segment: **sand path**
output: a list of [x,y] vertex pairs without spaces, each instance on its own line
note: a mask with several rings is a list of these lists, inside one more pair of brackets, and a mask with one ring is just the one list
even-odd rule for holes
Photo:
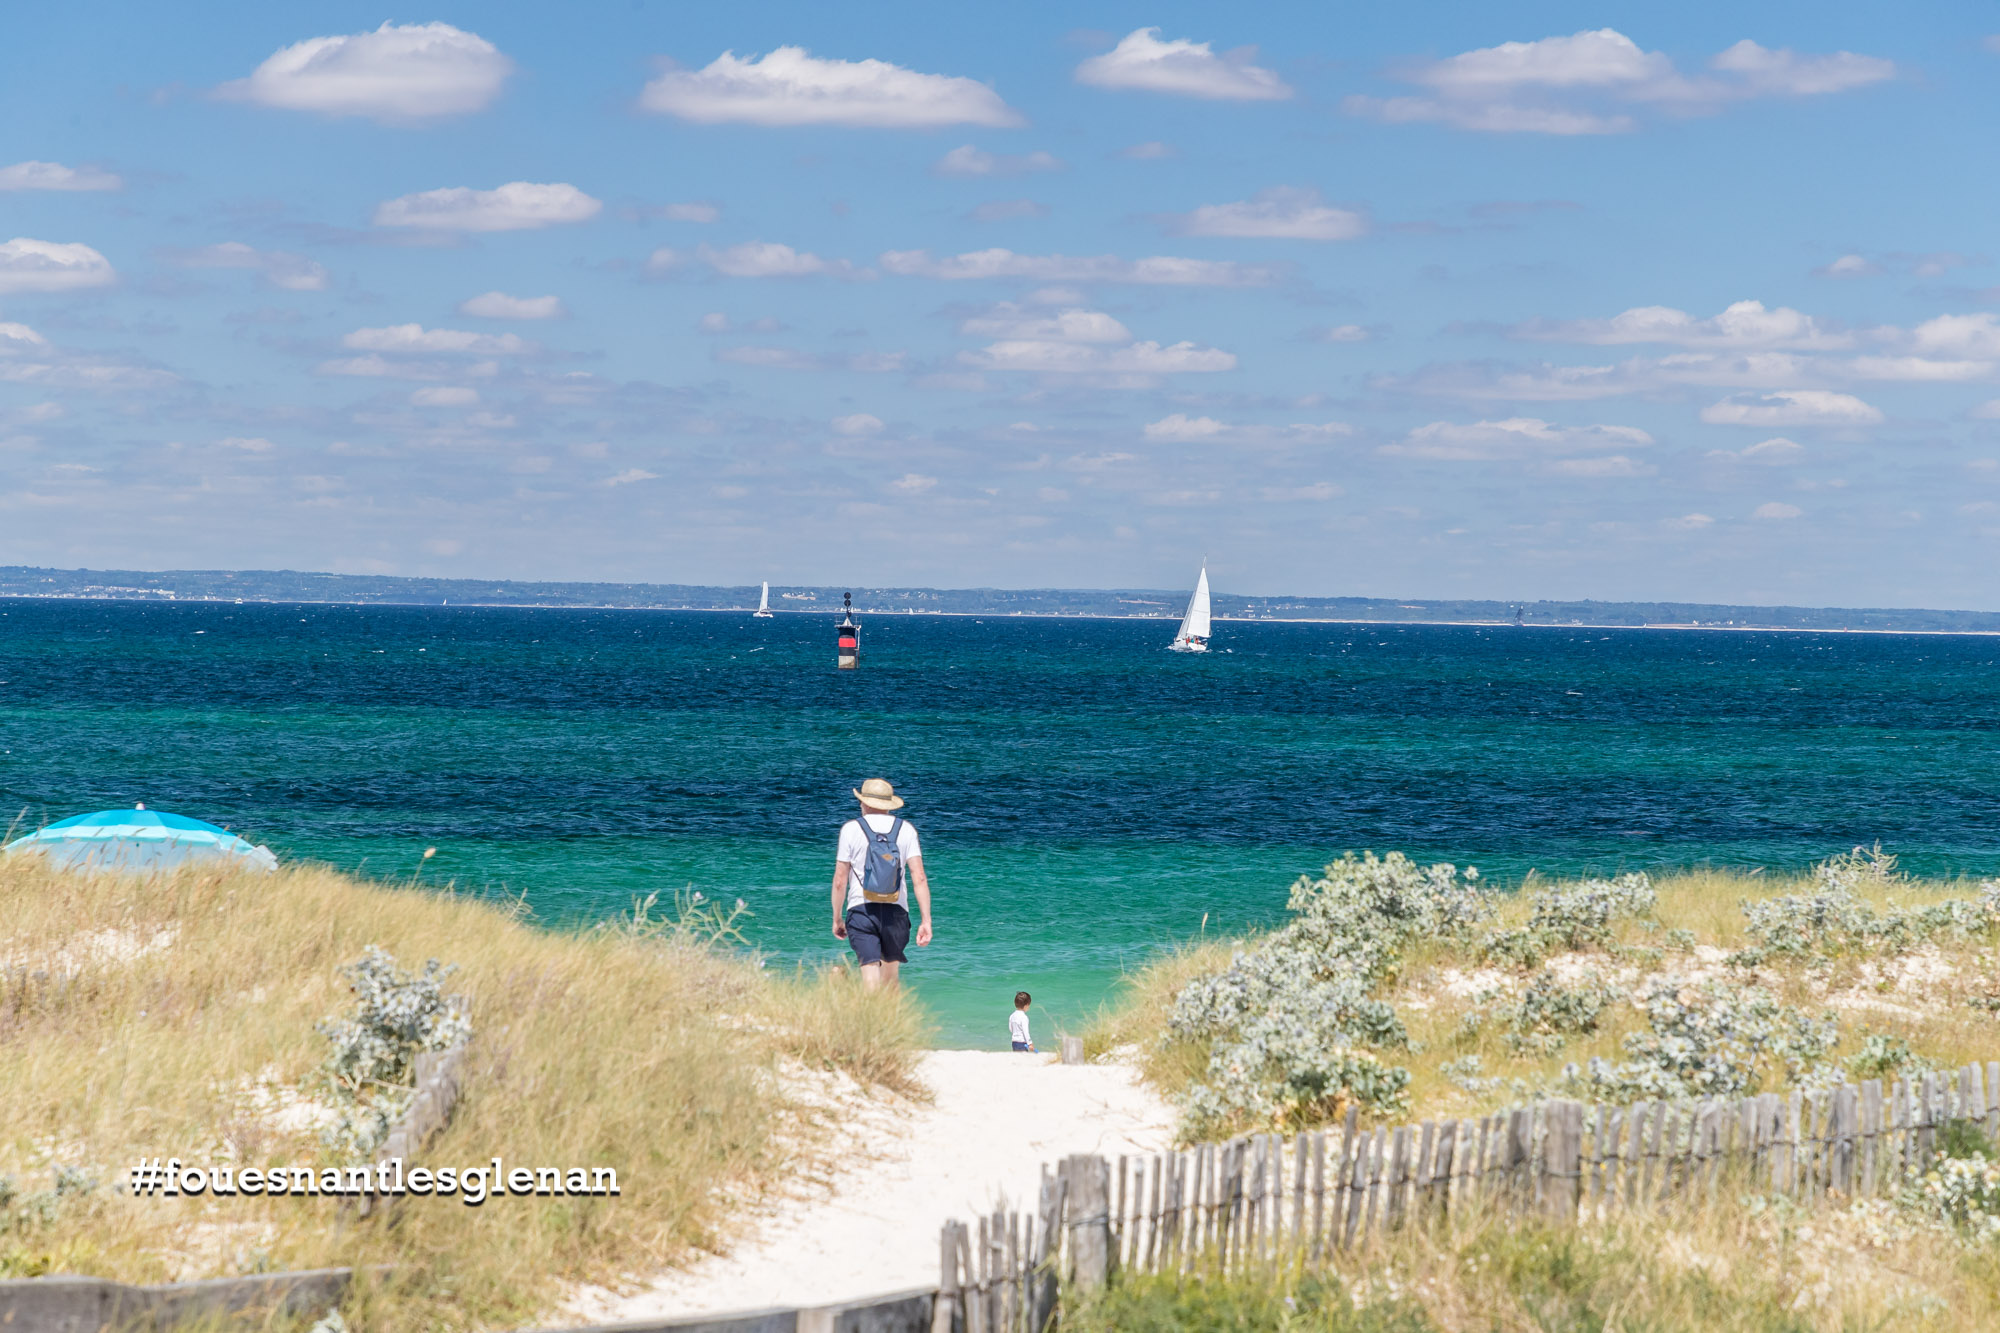
[[937,1283],[939,1228],[950,1218],[970,1219],[1002,1202],[1033,1208],[1041,1167],[1069,1153],[1136,1154],[1158,1151],[1170,1142],[1171,1112],[1125,1065],[1060,1066],[1048,1055],[936,1050],[922,1057],[921,1074],[936,1096],[931,1106],[870,1102],[857,1111],[842,1162],[824,1185],[768,1211],[730,1253],[648,1281],[642,1289],[623,1296],[596,1288],[577,1292],[563,1313],[580,1321],[609,1322],[778,1307],[813,1307]]

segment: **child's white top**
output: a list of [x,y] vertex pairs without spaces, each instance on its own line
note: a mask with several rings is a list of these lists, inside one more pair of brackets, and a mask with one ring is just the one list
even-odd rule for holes
[[1017,1008],[1009,1017],[1010,1040],[1014,1042],[1031,1043],[1029,1020],[1027,1012]]

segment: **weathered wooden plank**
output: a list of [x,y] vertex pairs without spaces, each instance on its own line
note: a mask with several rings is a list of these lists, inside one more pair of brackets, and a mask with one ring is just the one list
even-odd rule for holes
[[1451,1208],[1458,1157],[1458,1142],[1460,1135],[1460,1122],[1453,1118],[1439,1123],[1432,1170],[1433,1184],[1432,1217],[1448,1216]]
[[1354,1247],[1361,1222],[1365,1211],[1365,1193],[1368,1176],[1368,1160],[1372,1143],[1372,1135],[1362,1134],[1357,1136],[1349,1167],[1349,1186],[1347,1192],[1346,1213],[1342,1233],[1342,1249],[1350,1249]]
[[1307,1251],[1309,1258],[1317,1262],[1323,1253],[1325,1214],[1326,1210],[1325,1177],[1327,1131],[1317,1131],[1312,1136],[1312,1179],[1311,1183],[1312,1209],[1309,1240]]
[[1986,1064],[1986,1109],[1985,1124],[1989,1140],[2000,1143],[2000,1061],[1993,1061]]

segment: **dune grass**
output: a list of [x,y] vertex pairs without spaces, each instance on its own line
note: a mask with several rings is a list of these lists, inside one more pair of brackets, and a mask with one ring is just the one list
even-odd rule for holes
[[[311,867],[248,875],[193,871],[146,880],[65,876],[19,858],[0,862],[0,1170],[16,1199],[0,1206],[0,1277],[65,1272],[148,1282],[335,1265],[391,1265],[387,1279],[353,1297],[350,1325],[374,1329],[520,1326],[544,1311],[568,1281],[613,1283],[670,1265],[728,1236],[732,1203],[789,1174],[819,1151],[829,1128],[782,1090],[798,1064],[842,1071],[869,1087],[911,1090],[923,1018],[913,1006],[831,977],[769,976],[754,960],[715,946],[697,918],[567,933],[539,929],[502,905],[440,892],[387,888]],[[616,1168],[619,1197],[405,1201],[388,1217],[357,1221],[326,1198],[139,1199],[115,1185],[139,1156],[250,1166],[334,1164],[309,1118],[328,1044],[315,1025],[348,1005],[341,968],[376,944],[411,969],[434,957],[457,967],[447,988],[465,997],[474,1029],[464,1097],[452,1122],[421,1154],[426,1165],[478,1164],[500,1154],[511,1165]],[[62,1170],[95,1180],[94,1188],[50,1190]]]
[[[1649,919],[1618,919],[1609,945],[1559,953],[1547,962],[1569,976],[1599,975],[1627,985],[1651,973],[1667,972],[1761,986],[1791,1007],[1838,1016],[1841,1036],[1831,1059],[1852,1058],[1871,1036],[1903,1039],[1918,1056],[1944,1069],[2000,1057],[2000,1017],[1981,998],[2000,1005],[2000,961],[1990,940],[1942,937],[1900,954],[1859,952],[1837,957],[1774,958],[1747,972],[1722,967],[1721,956],[1751,944],[1742,903],[1807,891],[1809,878],[1698,869],[1656,876],[1657,905]],[[1519,1085],[1546,1087],[1566,1065],[1598,1056],[1618,1061],[1624,1036],[1645,1026],[1642,1014],[1630,1003],[1610,1006],[1595,1032],[1578,1034],[1553,1051],[1539,1054],[1510,1049],[1498,1022],[1467,1026],[1467,1014],[1515,995],[1544,965],[1516,966],[1479,958],[1462,942],[1428,939],[1409,947],[1396,974],[1377,992],[1406,1023],[1412,1046],[1382,1054],[1412,1072],[1410,1120],[1481,1113],[1520,1101]],[[1162,1094],[1174,1097],[1200,1077],[1208,1062],[1207,1044],[1172,1040],[1167,1023],[1175,997],[1190,979],[1225,967],[1234,951],[1255,945],[1254,937],[1167,952],[1132,972],[1089,1030],[1086,1048],[1096,1053],[1123,1047]],[[1977,896],[1977,882],[1901,880],[1860,891],[1876,908],[1915,907],[1951,896]],[[1488,1091],[1470,1091],[1449,1077],[1445,1066],[1478,1056],[1485,1076],[1500,1081]],[[1528,916],[1527,892],[1499,895],[1496,926],[1519,926]]]
[[1793,1210],[1733,1204],[1566,1227],[1522,1217],[1459,1218],[1452,1227],[1410,1228],[1313,1266],[1289,1262],[1230,1276],[1125,1275],[1092,1299],[1067,1298],[1063,1323],[1068,1333],[1265,1333],[1688,1333],[1844,1333],[1884,1328],[1919,1333],[1995,1327],[2000,1315],[2000,1251],[1900,1226],[1880,1206],[1814,1217]]

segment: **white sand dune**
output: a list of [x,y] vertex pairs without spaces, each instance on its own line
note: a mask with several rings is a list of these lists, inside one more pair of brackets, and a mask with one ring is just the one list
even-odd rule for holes
[[1071,1153],[1138,1154],[1158,1151],[1170,1141],[1171,1115],[1168,1107],[1124,1065],[1060,1066],[1048,1055],[936,1050],[922,1057],[921,1075],[936,1095],[931,1106],[874,1102],[857,1113],[837,1150],[843,1158],[826,1184],[767,1213],[727,1255],[707,1257],[690,1268],[650,1279],[637,1291],[622,1295],[595,1288],[578,1291],[565,1305],[564,1316],[581,1321],[609,1322],[776,1307],[811,1307],[936,1283],[939,1232],[946,1219],[969,1219],[1002,1203],[1033,1208],[1042,1166]]

